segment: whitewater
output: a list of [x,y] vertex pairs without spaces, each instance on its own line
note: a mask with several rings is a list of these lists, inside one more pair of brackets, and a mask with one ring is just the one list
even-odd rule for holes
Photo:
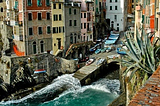
[[[4,102],[0,102],[0,106],[106,106],[119,96],[120,92],[120,84],[119,80],[111,80],[104,78],[100,79],[97,81],[92,83],[91,85],[81,86],[79,80],[73,77],[73,74],[68,74],[60,76],[53,80],[52,84],[49,85],[29,95],[18,100],[12,100]],[[59,92],[59,91],[63,91],[64,92]]]

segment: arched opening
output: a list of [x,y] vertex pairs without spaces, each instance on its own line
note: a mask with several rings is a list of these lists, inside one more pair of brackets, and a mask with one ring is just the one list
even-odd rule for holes
[[114,27],[114,22],[112,20],[111,25],[112,30]]
[[34,40],[33,45],[33,54],[36,54],[37,53],[36,46],[36,42]]
[[110,19],[106,19],[106,23],[110,26]]
[[44,52],[44,41],[40,41],[40,51],[41,53]]

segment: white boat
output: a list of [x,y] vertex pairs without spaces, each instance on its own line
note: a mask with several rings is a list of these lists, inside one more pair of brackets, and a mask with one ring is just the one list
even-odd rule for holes
[[96,65],[100,65],[100,64],[104,63],[105,59],[99,58],[96,63]]
[[94,59],[92,58],[90,59],[86,62],[86,66],[87,66],[93,63],[94,61]]

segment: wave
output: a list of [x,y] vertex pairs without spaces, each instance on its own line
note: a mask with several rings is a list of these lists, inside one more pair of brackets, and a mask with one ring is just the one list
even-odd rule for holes
[[73,77],[73,74],[68,74],[60,76],[53,80],[52,84],[49,85],[21,99],[17,100],[13,100],[4,102],[0,102],[0,105],[4,105],[19,104],[38,104],[46,102],[54,99],[55,100],[56,100],[70,93],[77,95],[80,93],[82,93],[89,89],[91,89],[104,92],[107,93],[115,93],[117,96],[119,93],[120,84],[119,80],[112,80],[106,79],[104,78],[99,80],[95,82],[90,85],[85,86],[81,87],[79,80]]

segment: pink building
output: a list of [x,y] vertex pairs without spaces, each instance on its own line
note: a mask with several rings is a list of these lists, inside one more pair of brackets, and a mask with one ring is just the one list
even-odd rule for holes
[[95,3],[91,0],[82,0],[81,3],[81,40],[85,42],[88,41],[93,41],[93,20],[94,18],[93,19],[94,14],[93,10],[94,6],[93,8],[94,4]]

